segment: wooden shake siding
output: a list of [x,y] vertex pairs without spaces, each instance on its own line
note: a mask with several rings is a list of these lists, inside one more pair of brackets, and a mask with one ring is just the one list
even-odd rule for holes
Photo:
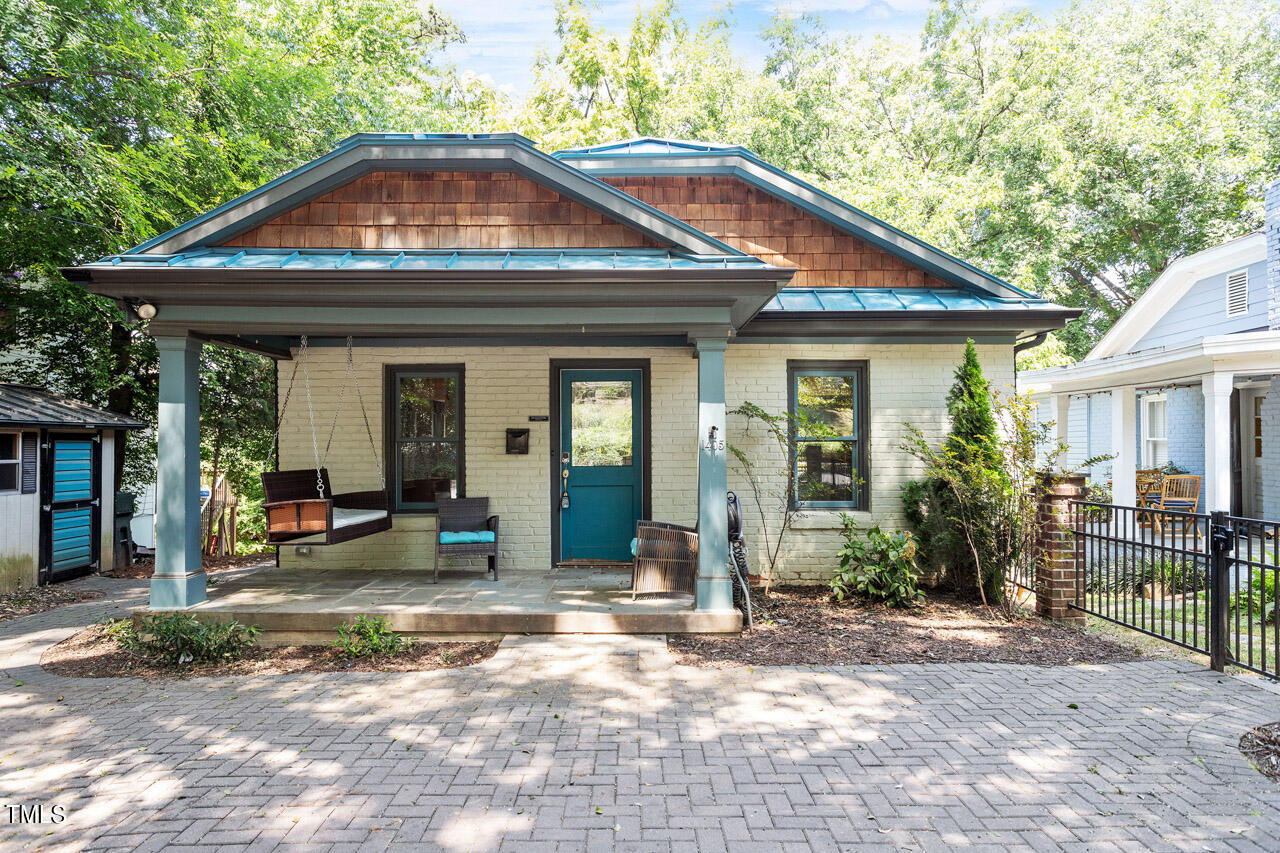
[[778,266],[798,267],[790,286],[837,286],[950,287],[947,283],[890,254],[837,229],[822,220],[734,178],[719,176],[697,177],[606,177],[604,181],[738,249]]
[[656,241],[579,203],[515,174],[491,172],[373,172],[223,243],[227,246],[273,248],[477,249],[657,247]]

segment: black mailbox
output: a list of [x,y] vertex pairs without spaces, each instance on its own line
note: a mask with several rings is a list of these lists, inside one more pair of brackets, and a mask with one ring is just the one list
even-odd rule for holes
[[506,431],[506,454],[529,454],[529,442],[530,430],[527,428],[508,428]]

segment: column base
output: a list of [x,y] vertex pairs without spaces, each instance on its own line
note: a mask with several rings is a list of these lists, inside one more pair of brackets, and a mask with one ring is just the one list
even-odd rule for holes
[[149,607],[153,610],[185,610],[206,600],[207,576],[205,572],[201,571],[178,575],[153,575],[150,585]]
[[720,578],[715,577],[711,578],[700,577],[696,584],[696,611],[725,611],[734,609],[732,594],[732,582],[728,577]]

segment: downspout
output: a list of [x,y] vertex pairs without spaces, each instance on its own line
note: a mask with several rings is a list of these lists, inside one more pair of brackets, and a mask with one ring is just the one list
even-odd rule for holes
[[1044,343],[1050,333],[1047,331],[1039,334],[1029,339],[1015,343],[1014,352],[1015,356],[1023,351],[1034,348]]

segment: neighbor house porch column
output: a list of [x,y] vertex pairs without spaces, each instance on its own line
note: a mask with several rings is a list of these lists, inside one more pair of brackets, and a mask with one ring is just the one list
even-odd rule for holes
[[1054,437],[1064,445],[1068,444],[1069,432],[1069,419],[1070,395],[1065,393],[1056,393],[1051,396],[1051,415],[1054,422]]
[[1111,389],[1112,413],[1112,434],[1111,449],[1114,456],[1112,462],[1112,502],[1117,505],[1131,507],[1136,505],[1136,458],[1137,448],[1136,419],[1136,386],[1122,386]]
[[726,493],[727,489],[725,387],[725,367],[726,337],[696,339],[695,345],[698,362],[698,520],[697,527],[699,536],[696,604],[697,610],[725,610],[733,608],[729,564]]
[[206,577],[201,564],[199,403],[199,362],[201,342],[188,336],[157,336],[156,342],[159,353],[159,388],[155,571],[150,585],[150,606],[154,609],[185,609],[206,599]]
[[1234,378],[1232,374],[1215,372],[1202,377],[1202,387],[1205,405],[1204,428],[1205,472],[1203,493],[1201,497],[1201,512],[1210,512],[1219,510],[1230,512],[1232,501],[1231,417],[1230,406]]

